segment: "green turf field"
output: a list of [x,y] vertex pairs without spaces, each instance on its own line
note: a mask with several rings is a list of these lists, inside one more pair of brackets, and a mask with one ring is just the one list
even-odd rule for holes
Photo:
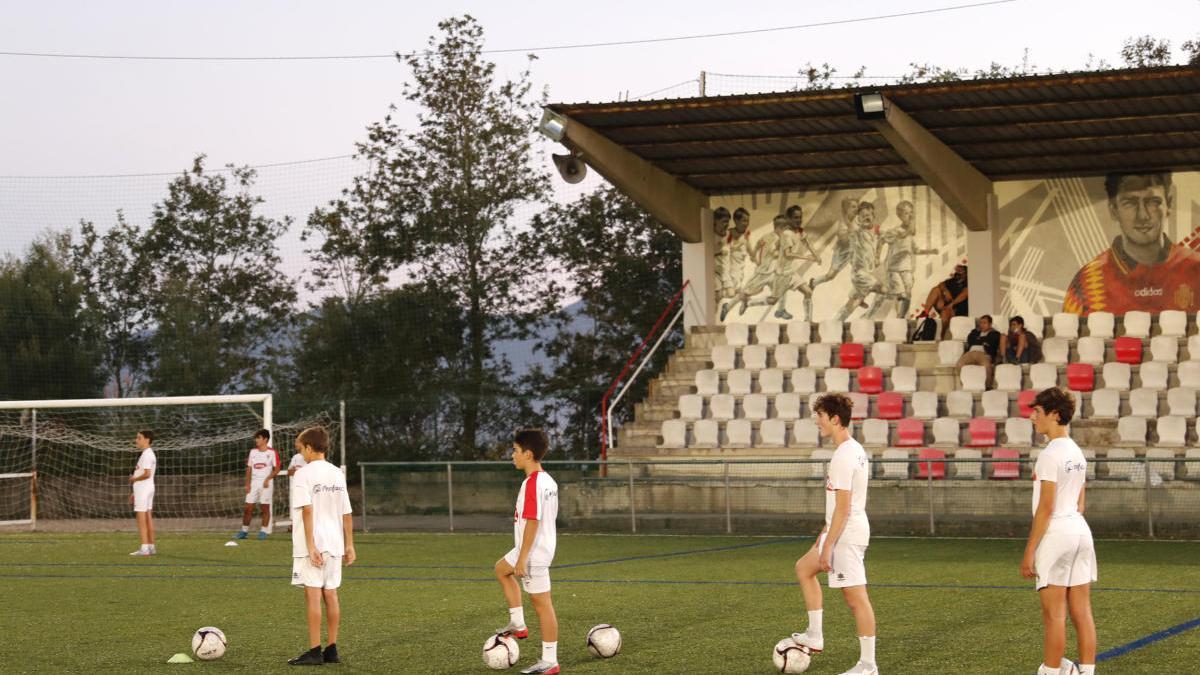
[[[301,593],[290,587],[290,540],[287,534],[226,549],[224,535],[213,533],[171,534],[160,537],[158,557],[130,559],[137,538],[131,534],[64,535],[0,534],[0,587],[4,600],[0,662],[3,672],[285,672],[285,661],[305,647]],[[562,535],[552,577],[561,630],[559,657],[566,673],[770,673],[772,644],[804,624],[804,611],[791,566],[811,540],[775,538]],[[1033,673],[1040,661],[1040,623],[1036,594],[1017,572],[1023,541],[875,539],[867,558],[879,628],[878,659],[883,673]],[[506,535],[361,534],[356,538],[360,562],[346,572],[341,594],[344,614],[340,672],[485,673],[478,651],[491,630],[506,623],[507,614],[490,566],[512,543]],[[1098,541],[1101,580],[1093,594],[1101,653],[1200,618],[1200,543]],[[1102,662],[1101,671],[1116,673],[1200,672],[1200,628],[1192,628]],[[858,652],[851,619],[837,593],[826,590],[826,652],[815,659],[809,673],[838,673],[854,664]],[[206,624],[223,628],[231,644],[220,662],[165,665],[172,653],[187,651],[192,631]],[[607,662],[590,657],[583,644],[588,628],[607,621],[623,630],[623,654]],[[527,603],[532,638],[523,642],[519,670],[540,655],[536,620]]]

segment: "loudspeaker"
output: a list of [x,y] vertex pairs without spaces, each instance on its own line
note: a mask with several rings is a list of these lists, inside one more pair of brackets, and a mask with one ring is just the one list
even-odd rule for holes
[[554,163],[563,180],[571,184],[575,184],[580,182],[585,178],[587,171],[586,164],[577,155],[571,154],[562,155],[553,153],[552,158]]

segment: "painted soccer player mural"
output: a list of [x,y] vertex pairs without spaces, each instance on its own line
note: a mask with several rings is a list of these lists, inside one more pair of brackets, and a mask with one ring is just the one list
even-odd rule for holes
[[881,248],[886,244],[888,248],[886,256],[882,261],[884,273],[885,293],[879,295],[870,315],[875,318],[883,299],[891,299],[895,301],[897,310],[896,315],[902,317],[908,316],[914,285],[914,273],[915,257],[919,255],[935,255],[939,253],[937,248],[921,249],[916,245],[915,210],[912,202],[905,200],[897,204],[895,213],[900,222],[899,226],[882,232],[878,244]]

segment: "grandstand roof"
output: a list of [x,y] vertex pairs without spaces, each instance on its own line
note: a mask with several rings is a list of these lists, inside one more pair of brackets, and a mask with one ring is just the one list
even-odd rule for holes
[[1200,168],[1200,67],[1169,67],[1021,77],[682,99],[550,105],[550,109],[584,125],[703,193],[716,194],[790,188],[843,188],[920,181],[920,177],[872,124],[856,118],[851,94],[858,91],[882,92],[938,139],[992,181],[1059,174],[1088,175],[1116,170]]

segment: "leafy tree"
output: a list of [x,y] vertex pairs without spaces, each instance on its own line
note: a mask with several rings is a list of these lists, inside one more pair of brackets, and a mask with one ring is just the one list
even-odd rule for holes
[[1126,39],[1121,50],[1121,56],[1125,67],[1143,67],[1166,66],[1171,64],[1172,53],[1169,39],[1157,39],[1147,35],[1137,37],[1133,37]]

